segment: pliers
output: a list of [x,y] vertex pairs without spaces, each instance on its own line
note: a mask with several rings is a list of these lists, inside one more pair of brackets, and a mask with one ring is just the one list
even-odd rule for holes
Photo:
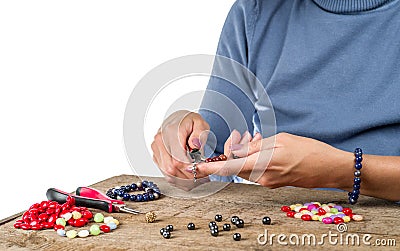
[[75,199],[75,205],[84,207],[100,209],[109,213],[119,212],[123,212],[127,213],[138,214],[142,212],[127,207],[123,201],[119,200],[110,199],[104,194],[97,190],[93,188],[85,187],[78,187],[76,191],[76,195],[70,194],[55,188],[49,188],[46,193],[47,198],[50,200],[55,201],[61,204],[66,202],[67,197],[70,196]]

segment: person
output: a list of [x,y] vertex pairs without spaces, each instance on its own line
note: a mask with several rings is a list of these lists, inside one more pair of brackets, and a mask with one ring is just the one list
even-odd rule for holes
[[217,112],[224,109],[217,100],[204,96],[200,112],[177,111],[165,120],[155,137],[152,146],[154,161],[173,184],[177,179],[192,180],[191,165],[184,161],[188,144],[192,148],[203,148],[206,132],[210,131],[217,137],[216,154],[226,153],[228,161],[197,164],[197,177],[207,177],[211,180],[242,182],[244,178],[270,188],[289,186],[311,188],[335,188],[352,192],[354,187],[355,158],[354,149],[362,148],[361,188],[357,190],[362,194],[394,201],[400,201],[400,87],[400,0],[237,0],[230,10],[221,33],[217,54],[234,60],[246,67],[259,79],[268,94],[274,109],[276,121],[276,134],[270,135],[259,129],[263,126],[256,112],[262,108],[256,106],[237,88],[226,80],[211,77],[207,89],[224,95],[237,105],[245,119],[248,130],[229,127]]

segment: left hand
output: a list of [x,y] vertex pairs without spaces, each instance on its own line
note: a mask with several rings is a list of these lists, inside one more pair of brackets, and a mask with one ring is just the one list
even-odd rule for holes
[[233,146],[232,154],[240,158],[220,162],[202,163],[197,165],[199,174],[204,175],[216,174],[222,176],[237,175],[243,178],[260,184],[267,187],[274,188],[285,186],[291,186],[312,188],[319,187],[330,187],[339,188],[347,190],[351,189],[352,181],[349,177],[352,177],[354,157],[352,153],[343,151],[317,140],[285,133],[280,133],[276,135],[268,138],[257,140],[253,140],[247,143]]

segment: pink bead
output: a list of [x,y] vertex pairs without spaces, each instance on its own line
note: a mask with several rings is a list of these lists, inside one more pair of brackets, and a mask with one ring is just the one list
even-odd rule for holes
[[316,208],[317,207],[313,204],[309,205],[307,207],[308,212],[309,211],[313,211],[311,210]]
[[332,224],[333,221],[332,218],[328,217],[326,217],[322,219],[322,222],[325,224]]

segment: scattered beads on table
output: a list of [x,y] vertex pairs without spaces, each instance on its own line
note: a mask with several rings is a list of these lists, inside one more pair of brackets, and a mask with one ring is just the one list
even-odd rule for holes
[[228,223],[227,223],[223,225],[223,230],[226,231],[230,231],[231,229],[231,225]]
[[236,227],[241,228],[245,227],[244,226],[244,221],[241,219],[237,219],[235,222]]
[[270,225],[271,223],[271,218],[267,216],[265,216],[264,218],[263,216],[262,223],[265,225]]
[[173,225],[167,225],[165,228],[167,231],[172,232],[174,230]]
[[187,227],[189,231],[190,230],[195,230],[195,224],[193,223],[188,223]]
[[232,216],[231,219],[231,223],[235,225],[236,224],[236,220],[240,219],[239,218],[238,216]]
[[210,229],[210,232],[212,236],[217,237],[219,233],[219,232],[218,228],[214,228]]
[[240,241],[241,239],[241,234],[239,233],[234,233],[233,235],[233,239],[236,241]]
[[347,223],[352,220],[357,221],[363,221],[363,216],[359,215],[353,213],[352,209],[348,208],[343,208],[342,206],[334,204],[335,203],[322,204],[318,202],[310,202],[312,203],[299,204],[295,204],[288,206],[282,206],[281,211],[286,213],[287,217],[301,219],[304,221],[319,221],[325,224],[336,224]]
[[145,216],[145,221],[148,223],[152,223],[156,221],[156,219],[157,215],[152,211],[148,212],[147,212]]
[[223,218],[222,219],[222,215],[218,214],[216,215],[215,216],[215,221],[220,222],[221,222]]

